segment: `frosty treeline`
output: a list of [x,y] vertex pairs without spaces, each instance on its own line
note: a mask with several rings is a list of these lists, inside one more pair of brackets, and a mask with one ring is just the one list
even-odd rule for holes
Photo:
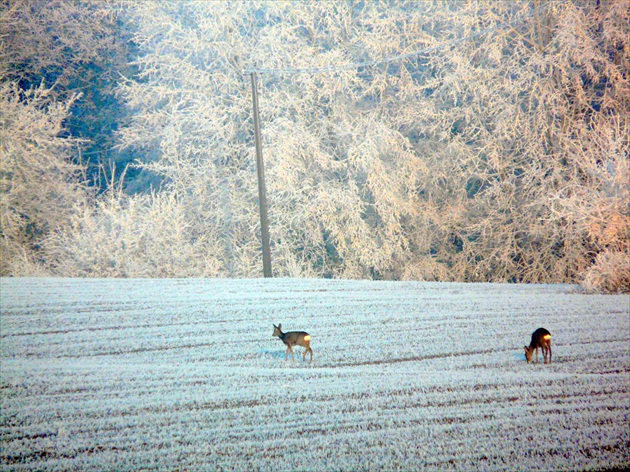
[[100,2],[8,0],[0,13],[0,147],[1,274],[94,277],[249,277],[262,275],[250,80],[247,71],[258,70],[273,269],[275,276],[457,281],[576,282],[600,291],[630,290],[630,1],[493,1],[296,2]]

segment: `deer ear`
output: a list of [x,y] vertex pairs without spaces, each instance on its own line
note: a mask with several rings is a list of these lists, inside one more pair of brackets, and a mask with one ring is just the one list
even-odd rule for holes
[[528,351],[528,347],[526,346],[524,346],[525,351],[527,352]]
[[279,329],[281,329],[281,323],[278,323],[280,324],[276,327]]

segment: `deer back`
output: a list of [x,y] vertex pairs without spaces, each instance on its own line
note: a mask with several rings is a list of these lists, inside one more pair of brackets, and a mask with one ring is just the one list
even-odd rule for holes
[[530,348],[542,347],[548,345],[551,339],[551,335],[547,329],[543,328],[539,328],[532,334],[532,338],[530,344]]
[[298,345],[304,347],[309,347],[310,337],[308,333],[300,331],[289,332],[285,333],[282,339],[285,344],[292,346]]

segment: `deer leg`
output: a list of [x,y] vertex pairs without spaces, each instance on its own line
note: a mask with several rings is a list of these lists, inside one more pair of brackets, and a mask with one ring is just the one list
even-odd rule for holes
[[290,351],[292,358],[293,362],[294,360],[294,353],[291,346],[289,345],[288,345],[286,354],[285,359],[286,360],[288,360],[288,354]]
[[548,363],[551,363],[552,361],[552,357],[551,344],[549,343],[546,348],[548,359]]
[[303,362],[305,361],[306,355],[310,353],[310,359],[309,363],[312,362],[312,356],[313,358],[312,349],[310,347],[308,348],[306,348],[303,355]]
[[538,345],[535,349],[535,352],[536,358],[535,362],[538,363]]

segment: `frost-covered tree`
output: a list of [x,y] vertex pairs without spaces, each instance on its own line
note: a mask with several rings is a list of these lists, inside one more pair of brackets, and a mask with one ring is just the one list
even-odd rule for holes
[[[424,37],[411,39],[387,28],[396,25],[395,14],[370,35],[371,21],[382,22],[378,8],[330,1],[316,4],[272,2],[263,4],[235,3],[227,11],[223,5],[203,3],[170,4],[140,3],[132,13],[138,31],[134,41],[141,46],[140,80],[125,83],[120,89],[134,112],[134,122],[123,131],[123,144],[143,148],[157,158],[142,164],[170,179],[170,190],[183,196],[198,213],[197,221],[217,226],[226,237],[220,258],[228,275],[253,275],[259,273],[259,246],[256,235],[258,225],[249,85],[244,69],[255,65],[320,68],[381,55],[384,40],[390,52],[426,44]],[[410,141],[379,112],[389,72],[380,70],[376,79],[353,68],[339,74],[290,74],[286,77],[263,74],[262,109],[275,272],[281,275],[364,277],[392,276],[395,267],[407,260],[410,249],[403,225],[416,211],[416,170],[423,164],[412,150]],[[417,19],[424,10],[414,8],[412,17]]]
[[[622,250],[627,244],[627,195],[622,191],[611,192],[627,174],[628,81],[627,2],[596,3],[494,2],[458,3],[424,2],[381,4],[342,2],[300,3],[293,2],[233,3],[171,3],[141,2],[129,10],[140,52],[138,79],[122,84],[120,90],[133,112],[133,121],[122,133],[122,144],[145,150],[148,158],[141,164],[166,177],[173,192],[194,212],[193,220],[226,236],[216,257],[227,275],[253,275],[259,273],[255,179],[247,70],[261,68],[261,101],[274,265],[277,274],[347,277],[378,277],[452,280],[573,281],[588,268],[600,250]],[[591,183],[617,212],[611,245],[595,241],[593,229],[572,207],[599,211],[602,204],[588,190]],[[575,199],[579,193],[589,204]]]
[[[261,273],[256,179],[249,70],[258,72],[274,269],[275,275],[482,281],[567,282],[583,280],[588,286],[613,291],[630,285],[625,274],[630,242],[628,178],[629,93],[629,2],[545,1],[505,2],[213,2],[136,1],[123,4],[60,2],[58,12],[80,9],[80,15],[109,17],[115,38],[129,37],[138,55],[119,78],[116,91],[129,113],[118,135],[120,147],[138,155],[137,167],[159,175],[165,185],[158,191],[131,199],[119,192],[109,193],[52,237],[45,248],[62,271],[91,266],[89,275],[192,275],[255,276]],[[88,265],[81,254],[90,254],[90,233],[93,241],[109,241]],[[158,254],[169,254],[161,272]],[[126,244],[113,244],[117,233]],[[98,33],[87,40],[99,45]]]
[[[418,130],[445,144],[440,148],[426,150],[432,161],[427,167],[434,178],[427,177],[426,201],[435,212],[433,222],[441,241],[435,252],[445,262],[454,278],[468,280],[573,281],[593,263],[594,255],[609,245],[595,240],[588,227],[601,217],[615,226],[614,250],[628,250],[628,202],[627,183],[630,120],[628,77],[628,2],[611,2],[598,6],[589,2],[545,4],[540,14],[521,26],[463,43],[448,53],[430,56],[437,78],[421,101],[426,114],[418,116]],[[445,26],[470,32],[479,22],[490,26],[504,21],[515,7],[522,14],[530,10],[529,3],[511,5],[500,3],[487,7],[469,3],[458,14],[444,20]]]
[[124,110],[114,94],[114,89],[120,77],[134,73],[127,62],[135,47],[127,36],[127,30],[119,20],[121,7],[110,2],[55,0],[7,0],[0,5],[0,78],[18,83],[19,89],[26,90],[43,85],[49,89],[49,96],[60,101],[72,99],[65,125],[68,133],[84,141],[80,158],[76,155],[75,160],[87,166],[87,175],[94,184],[106,187],[105,177],[114,167],[119,175],[133,156],[129,153],[121,153],[115,149],[115,130],[125,121]]
[[20,275],[45,272],[45,262],[40,247],[51,232],[65,226],[86,201],[87,193],[84,183],[84,172],[82,167],[71,162],[78,145],[77,140],[65,136],[64,121],[67,117],[71,101],[59,102],[50,98],[50,89],[42,87],[22,92],[14,82],[1,82],[0,88],[0,275]]
[[114,186],[95,200],[93,205],[84,207],[83,211],[77,211],[66,225],[51,234],[43,244],[43,252],[52,262],[52,273],[75,277],[216,277],[219,272],[217,259],[211,256],[216,252],[217,235],[213,235],[207,228],[202,235],[194,232],[200,226],[190,221],[188,209],[171,193],[160,193],[125,195],[119,187]]

